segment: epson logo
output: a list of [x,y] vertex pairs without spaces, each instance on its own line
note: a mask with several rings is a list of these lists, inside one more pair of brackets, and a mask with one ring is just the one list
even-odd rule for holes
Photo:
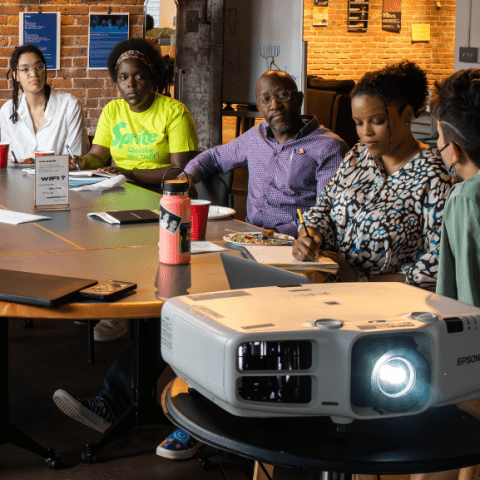
[[464,364],[468,364],[473,363],[480,362],[480,354],[476,354],[478,355],[474,355],[463,357],[459,357],[457,360],[457,365],[460,366]]

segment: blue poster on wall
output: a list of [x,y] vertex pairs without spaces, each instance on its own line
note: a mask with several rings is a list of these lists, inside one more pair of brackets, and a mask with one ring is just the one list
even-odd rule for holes
[[89,13],[89,32],[88,65],[88,69],[106,69],[108,56],[115,45],[123,40],[128,39],[129,25],[129,14]]
[[47,69],[60,69],[60,13],[34,13],[22,12],[20,14],[19,37],[19,45],[28,44],[32,44],[38,47],[45,57]]

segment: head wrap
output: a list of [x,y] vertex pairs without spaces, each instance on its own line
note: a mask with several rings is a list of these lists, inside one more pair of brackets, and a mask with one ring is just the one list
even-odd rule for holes
[[137,50],[128,50],[121,54],[116,63],[115,68],[115,72],[116,72],[121,62],[127,59],[135,59],[139,61],[146,66],[151,73],[155,73],[155,66],[146,55],[142,53]]

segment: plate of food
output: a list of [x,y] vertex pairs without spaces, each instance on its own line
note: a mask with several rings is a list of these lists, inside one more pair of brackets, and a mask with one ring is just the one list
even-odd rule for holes
[[16,162],[10,161],[8,163],[8,167],[11,168],[26,168],[26,166],[34,164],[35,162],[33,158],[28,158],[23,161],[24,162],[20,162],[14,163]]
[[227,242],[231,242],[235,244],[242,245],[248,244],[249,245],[284,245],[293,244],[294,237],[284,234],[277,233],[272,230],[266,229],[262,229],[262,232],[235,232],[224,236],[223,239]]
[[208,214],[208,218],[209,220],[213,220],[227,218],[234,215],[236,212],[232,209],[227,207],[210,205]]

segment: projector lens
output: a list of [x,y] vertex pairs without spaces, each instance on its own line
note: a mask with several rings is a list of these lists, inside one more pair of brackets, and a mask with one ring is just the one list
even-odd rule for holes
[[404,336],[390,335],[365,337],[356,342],[352,350],[351,399],[352,406],[361,415],[365,415],[369,407],[381,414],[387,412],[414,412],[423,408],[428,402],[430,397],[431,373],[431,357],[426,349],[420,354],[416,340],[425,338],[422,334],[414,336]]
[[416,379],[416,373],[413,364],[407,359],[399,357],[394,357],[382,363],[374,368],[374,375],[377,368],[378,372],[376,376],[377,386],[381,393],[391,398],[398,398],[408,394],[414,386]]

